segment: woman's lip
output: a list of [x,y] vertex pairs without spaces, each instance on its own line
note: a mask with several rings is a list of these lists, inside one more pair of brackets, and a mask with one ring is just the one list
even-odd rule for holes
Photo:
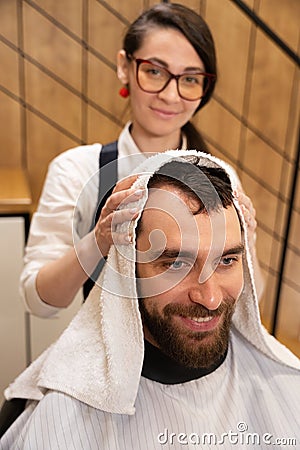
[[167,111],[157,108],[151,108],[152,111],[156,114],[162,117],[170,118],[171,117],[177,116],[180,113],[172,111]]
[[199,322],[188,317],[183,317],[181,316],[180,318],[183,323],[185,327],[189,328],[192,331],[204,332],[213,330],[218,325],[220,318],[220,316],[211,316],[210,320],[206,320],[202,322]]

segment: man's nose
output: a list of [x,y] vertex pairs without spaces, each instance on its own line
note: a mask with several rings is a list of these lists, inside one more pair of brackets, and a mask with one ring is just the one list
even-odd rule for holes
[[222,290],[218,283],[216,278],[213,273],[213,275],[203,282],[199,282],[199,280],[193,285],[189,292],[189,297],[192,302],[200,304],[209,310],[216,310],[220,305],[223,300]]

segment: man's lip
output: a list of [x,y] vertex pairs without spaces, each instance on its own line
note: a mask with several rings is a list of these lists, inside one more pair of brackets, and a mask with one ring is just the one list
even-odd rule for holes
[[[209,316],[209,320],[208,321],[206,316],[204,319],[203,317],[204,321],[199,321],[195,320],[191,317],[186,317],[180,316],[180,318],[185,327],[189,328],[192,331],[196,331],[200,332],[211,331],[215,328],[216,328],[220,320],[220,315],[216,316]],[[201,319],[200,317],[198,320]]]

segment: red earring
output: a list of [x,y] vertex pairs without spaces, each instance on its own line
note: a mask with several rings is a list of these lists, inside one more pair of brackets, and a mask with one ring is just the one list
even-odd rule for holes
[[129,91],[128,87],[124,86],[119,90],[119,95],[124,98],[127,98],[129,95]]

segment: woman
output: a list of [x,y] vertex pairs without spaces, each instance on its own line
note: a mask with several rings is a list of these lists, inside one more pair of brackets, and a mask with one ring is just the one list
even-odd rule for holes
[[[181,4],[157,4],[145,12],[132,23],[124,39],[123,48],[118,55],[118,77],[124,86],[120,92],[124,96],[130,95],[132,122],[126,125],[118,140],[118,179],[127,178],[118,182],[112,194],[105,203],[95,227],[90,232],[90,227],[96,206],[98,194],[98,178],[92,177],[98,169],[98,161],[101,145],[97,144],[72,149],[60,155],[51,163],[37,212],[33,217],[25,258],[25,265],[21,278],[21,288],[27,308],[34,314],[45,317],[55,314],[59,308],[68,306],[95,268],[100,259],[107,255],[110,245],[115,241],[125,244],[130,242],[130,236],[114,234],[112,223],[130,220],[138,212],[128,209],[116,211],[121,202],[129,202],[132,195],[139,196],[140,192],[133,192],[130,187],[135,178],[128,176],[140,160],[148,156],[150,152],[161,152],[173,148],[205,150],[204,141],[189,121],[211,98],[216,80],[216,60],[214,44],[210,31],[201,17]],[[255,212],[250,200],[241,191],[239,195],[244,210],[252,245],[252,251],[256,267],[255,244]],[[84,202],[79,196],[89,179],[89,183],[85,190]],[[256,283],[261,286],[260,273],[258,269]]]

